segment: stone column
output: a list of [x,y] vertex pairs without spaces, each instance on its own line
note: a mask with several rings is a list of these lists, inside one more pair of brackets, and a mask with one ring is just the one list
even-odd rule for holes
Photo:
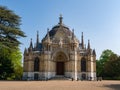
[[93,81],[94,77],[94,67],[93,56],[91,56],[91,75],[90,75]]
[[48,50],[47,55],[48,53],[47,58],[47,74],[48,80],[51,76],[50,75],[50,52]]
[[75,63],[75,80],[77,80],[77,54],[76,50],[74,55]]
[[47,56],[48,58],[47,51],[43,52],[45,53],[44,58],[44,64],[45,72],[44,70],[45,76],[45,80],[48,76],[48,72],[47,74],[48,70],[48,60]]

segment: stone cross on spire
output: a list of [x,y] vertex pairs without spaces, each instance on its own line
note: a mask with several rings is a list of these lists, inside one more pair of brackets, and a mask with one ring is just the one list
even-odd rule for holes
[[59,24],[62,25],[62,20],[63,18],[61,13],[59,19]]

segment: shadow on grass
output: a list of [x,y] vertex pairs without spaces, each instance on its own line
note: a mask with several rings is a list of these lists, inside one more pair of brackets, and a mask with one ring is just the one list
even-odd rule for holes
[[106,85],[103,87],[107,87],[112,89],[113,90],[120,90],[120,84],[109,84],[111,85]]

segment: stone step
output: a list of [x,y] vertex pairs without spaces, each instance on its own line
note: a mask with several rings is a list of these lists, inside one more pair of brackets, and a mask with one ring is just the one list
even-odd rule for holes
[[54,77],[49,80],[71,80],[71,79],[66,77],[62,75],[58,75]]

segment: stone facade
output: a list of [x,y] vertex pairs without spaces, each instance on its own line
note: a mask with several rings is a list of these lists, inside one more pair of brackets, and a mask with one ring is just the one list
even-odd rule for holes
[[96,78],[96,55],[95,50],[92,50],[90,46],[90,42],[88,39],[88,44],[87,49],[84,43],[83,32],[81,36],[81,41],[78,40],[74,34],[74,30],[71,31],[68,27],[63,24],[62,19],[63,19],[61,15],[59,18],[59,23],[50,30],[48,28],[46,36],[45,36],[40,43],[39,39],[39,35],[37,31],[37,38],[35,46],[33,48],[32,39],[31,40],[29,48],[25,48],[24,55],[24,68],[23,79],[35,80],[46,79],[54,78],[56,76],[64,76],[68,78],[73,78],[74,80],[81,79],[90,80],[95,80]]

